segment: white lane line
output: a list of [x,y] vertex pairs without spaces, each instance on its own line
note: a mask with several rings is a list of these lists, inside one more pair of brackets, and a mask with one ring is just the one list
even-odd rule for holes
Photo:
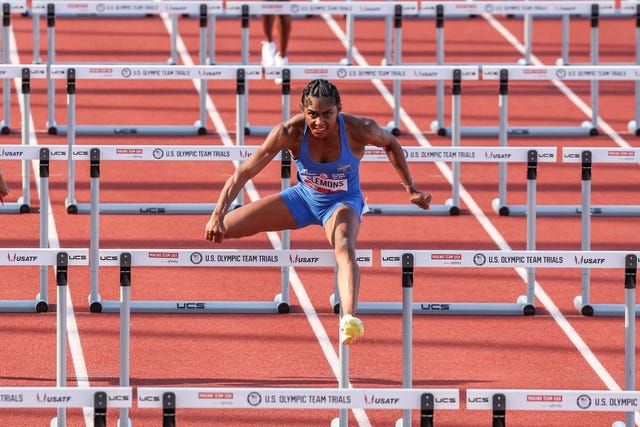
[[[90,387],[89,379],[73,306],[71,294],[71,287],[69,282],[67,294],[67,336],[78,387]],[[60,244],[55,220],[50,200],[45,201],[48,205],[48,240],[50,248],[60,248]],[[10,62],[13,64],[21,64],[13,28],[11,26],[10,37]],[[28,118],[22,117],[21,124],[27,122],[29,127],[29,139],[30,145],[38,145],[38,144],[33,118],[30,114]],[[39,162],[33,159],[31,163],[38,193],[40,194],[41,186],[41,182],[39,174]],[[87,426],[93,425],[93,408],[83,408],[84,419]],[[20,94],[22,82],[20,78],[15,78],[14,82],[16,93]],[[18,101],[21,115],[24,110],[24,102],[23,97],[18,96]]]

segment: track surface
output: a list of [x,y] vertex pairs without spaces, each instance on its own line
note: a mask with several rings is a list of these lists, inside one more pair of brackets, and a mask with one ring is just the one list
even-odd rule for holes
[[[491,424],[490,412],[464,410],[465,388],[624,389],[624,319],[582,317],[572,304],[580,289],[580,270],[539,269],[535,316],[414,316],[414,387],[461,389],[461,410],[436,412],[438,426],[472,427]],[[292,288],[292,313],[285,315],[213,315],[132,314],[131,386],[337,387],[337,317],[328,305],[334,279],[330,269],[298,269]],[[401,272],[378,267],[380,249],[526,249],[526,218],[497,216],[490,207],[498,188],[498,166],[484,163],[462,165],[462,212],[460,216],[399,217],[367,216],[360,231],[359,248],[374,250],[374,267],[362,269],[361,301],[401,301]],[[191,124],[198,118],[198,96],[191,81],[84,81],[78,82],[77,124]],[[56,31],[57,62],[166,62],[169,40],[165,22],[159,17],[121,19],[58,19]],[[105,162],[100,173],[102,201],[213,203],[233,164],[164,162],[162,169],[144,162]],[[280,272],[267,269],[142,269],[133,270],[132,297],[139,300],[271,300],[279,290]],[[119,364],[119,315],[88,311],[89,268],[75,268],[69,276],[73,311],[69,358],[69,385],[118,386]],[[2,314],[2,386],[55,386],[55,280],[51,270],[51,310],[41,314]],[[212,248],[203,238],[206,215],[101,215],[100,226],[101,248]],[[512,269],[416,270],[414,301],[513,302],[526,291],[523,279]],[[521,56],[523,22],[519,19],[479,17],[445,22],[447,62],[456,63],[515,63]],[[351,349],[351,380],[354,387],[401,387],[401,316],[363,315],[367,335]],[[520,83],[510,90],[509,119],[511,125],[577,126],[588,118],[589,83],[568,83],[573,99],[548,82]],[[573,146],[596,147],[638,146],[638,139],[626,130],[634,110],[632,82],[601,83],[600,113],[602,128],[599,136],[579,138],[510,138],[510,146]],[[204,411],[178,410],[180,426],[294,426],[329,425],[337,410],[234,410]],[[233,82],[218,82],[209,86],[209,96],[226,129],[207,123],[207,137],[133,137],[77,136],[77,144],[150,144],[221,145],[235,142],[235,88]],[[291,63],[338,62],[346,52],[340,38],[345,27],[343,16],[295,19],[290,51]],[[405,82],[403,88],[402,145],[448,146],[452,139],[434,134],[429,125],[436,118],[435,84]],[[51,163],[51,247],[89,247],[89,215],[67,215],[64,205],[66,194],[66,163]],[[638,204],[638,166],[596,166],[593,178],[593,204]],[[538,176],[538,205],[580,204],[580,165],[541,164]],[[383,125],[391,120],[390,85],[368,82],[339,82],[345,111],[372,117]],[[462,84],[462,125],[498,125],[498,82],[480,81]],[[625,417],[622,413],[510,412],[506,418],[509,426],[606,426]],[[592,218],[592,250],[638,250],[638,218]],[[631,19],[601,20],[600,43],[601,62],[635,62],[634,23]],[[405,196],[390,165],[365,162],[361,178],[369,203],[406,203]],[[406,20],[403,24],[402,58],[407,63],[435,62],[435,23],[431,20]],[[580,218],[537,218],[537,249],[580,250]],[[256,125],[273,125],[282,117],[279,89],[272,81],[251,82],[249,122]],[[357,20],[354,63],[376,65],[383,58],[384,34],[383,20]],[[38,247],[38,214],[2,215],[2,247]],[[449,165],[414,163],[411,168],[418,188],[432,193],[435,205],[450,198]],[[536,62],[551,65],[560,54],[560,20],[535,20],[533,47]],[[37,288],[38,269],[1,268],[2,299],[30,299]],[[46,83],[34,80],[31,101],[36,144],[66,144],[66,136],[46,134]],[[217,61],[240,62],[240,20],[219,19],[216,31]],[[623,302],[623,271],[592,270],[593,302]],[[31,17],[15,17],[12,22],[17,48],[13,61],[20,64],[34,61]],[[1,410],[3,425],[25,426],[48,425],[55,410]],[[198,28],[196,19],[180,18],[181,63],[198,62]],[[571,20],[571,59],[577,63],[589,62],[589,20]],[[400,411],[352,411],[349,425],[391,426],[401,416]],[[319,227],[292,232],[292,248],[323,249],[329,248]],[[526,199],[525,166],[509,166],[509,203],[524,204]],[[279,190],[279,167],[276,162],[255,179],[252,198]],[[265,234],[222,244],[221,248],[271,249],[278,236]],[[100,271],[101,294],[106,301],[119,299],[118,271],[106,268]],[[134,426],[160,426],[161,413],[134,407],[130,413]],[[9,202],[20,196],[19,162],[3,162],[4,174],[13,190]],[[77,198],[89,201],[89,167],[80,161],[77,170]],[[259,62],[260,21],[251,19],[251,62]],[[66,123],[65,91],[61,84],[56,90],[57,122]],[[462,137],[463,146],[498,145],[498,137]],[[68,425],[86,425],[81,410],[68,410]],[[20,127],[18,100],[13,94],[12,130]],[[292,113],[304,82],[292,84]],[[18,131],[2,137],[1,144],[19,144]],[[450,91],[448,87],[444,109],[449,124]],[[258,145],[262,138],[248,135],[246,145]],[[108,421],[115,424],[117,411],[110,411]],[[46,25],[41,21],[41,38],[46,41]]]

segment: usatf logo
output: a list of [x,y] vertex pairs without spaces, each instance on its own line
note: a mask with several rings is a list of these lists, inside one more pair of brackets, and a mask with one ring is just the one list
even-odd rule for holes
[[579,265],[586,264],[602,264],[605,262],[605,258],[588,258],[581,255],[580,256],[576,256],[574,257],[575,261],[575,263]]
[[377,397],[374,395],[366,395],[365,393],[364,399],[366,404],[371,405],[394,405],[398,403],[400,399],[396,397]]
[[37,401],[41,403],[67,402],[71,401],[71,396],[47,396],[47,394],[39,395],[41,394],[37,393],[36,396]]
[[193,252],[190,256],[190,261],[194,264],[199,264],[203,261],[203,257],[201,253],[199,252]]
[[37,260],[38,256],[32,255],[19,255],[15,253],[11,254],[7,253],[7,258],[9,262],[32,262]]
[[319,257],[312,257],[302,256],[297,254],[295,255],[289,255],[290,262],[295,264],[310,263],[316,263],[319,261]]

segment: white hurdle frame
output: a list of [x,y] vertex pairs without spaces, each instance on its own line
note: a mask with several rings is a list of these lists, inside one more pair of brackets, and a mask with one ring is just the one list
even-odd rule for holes
[[[242,20],[242,33],[241,64],[249,64],[249,23],[251,15],[280,15],[284,14],[296,16],[319,15],[346,15],[347,23],[346,27],[347,37],[346,57],[339,62],[341,66],[353,66],[354,22],[356,17],[373,17],[394,18],[393,35],[388,24],[385,29],[385,45],[389,44],[392,38],[394,42],[394,63],[399,64],[401,53],[401,23],[404,16],[418,15],[418,2],[414,1],[324,1],[320,2],[298,1],[249,1],[226,1],[225,16],[240,16]],[[246,133],[250,135],[266,135],[273,126],[252,126],[247,122]],[[388,125],[391,132],[397,135],[400,129],[399,106],[394,109],[393,119]],[[400,84],[399,80],[394,80],[394,97],[396,105],[400,105]],[[331,64],[319,62],[314,64],[323,66]],[[389,63],[390,58],[384,57],[383,62]]]
[[[200,16],[199,22],[200,34],[199,60],[201,65],[207,65],[208,22],[222,12],[223,1],[213,0],[163,0],[159,1],[139,0],[110,1],[102,2],[88,2],[80,0],[64,0],[60,1],[42,0],[33,0],[32,8],[34,16],[34,46],[39,47],[39,38],[36,38],[36,26],[41,15],[46,16],[48,29],[48,44],[47,67],[51,69],[56,65],[65,65],[68,69],[70,64],[55,62],[55,19],[58,14],[82,17],[125,17],[137,14],[167,14],[171,16],[173,28],[171,32],[172,53],[166,68],[177,65],[177,55],[175,47],[177,28],[177,16],[181,14],[195,14]],[[200,80],[199,101],[199,119],[192,125],[90,125],[74,126],[74,132],[79,134],[100,135],[115,135],[119,134],[136,135],[206,135],[206,109],[207,79],[202,76],[196,76]],[[47,126],[49,134],[66,134],[70,125],[58,125],[55,118],[55,80],[60,77],[51,72],[48,81],[48,115]],[[119,64],[115,63],[100,63],[93,67],[110,67]],[[34,54],[38,54],[37,49]]]
[[[22,160],[22,194],[16,203],[5,203],[5,206],[0,206],[0,214],[5,213],[26,213],[30,212],[31,197],[30,193],[30,169],[29,160],[34,160],[39,158],[38,154],[33,152],[25,157],[22,156],[25,152],[23,146],[30,146],[30,130],[28,124],[21,126],[21,142],[22,146],[15,146],[11,147],[3,145],[0,151],[0,159],[13,159]],[[23,100],[22,109],[22,117],[30,117],[30,104],[31,78],[46,78],[46,66],[28,65],[2,64],[0,69],[7,81],[12,78],[16,79],[20,77],[21,87],[21,92]],[[4,103],[4,109],[5,115],[9,113],[10,99],[5,98]],[[8,91],[5,94],[11,91],[8,86]],[[8,120],[8,116],[5,116],[5,120]]]
[[[0,64],[7,65],[11,63],[11,50],[10,45],[11,23],[11,14],[26,13],[27,9],[26,0],[6,0],[2,2],[2,42]],[[3,84],[2,88],[3,100],[3,117],[0,123],[0,134],[7,134],[11,133],[11,85],[10,78],[14,76],[3,74]]]
[[[484,80],[500,80],[500,121],[499,146],[506,146],[509,133],[507,114],[508,106],[508,80],[550,81],[554,80],[563,81],[598,81],[602,80],[613,81],[632,81],[637,80],[640,70],[640,66],[617,66],[596,65],[592,66],[483,66],[482,75]],[[506,165],[502,165],[499,171],[500,188],[498,198],[493,201],[494,210],[501,215],[521,216],[526,212],[522,206],[508,205],[507,200],[506,176],[507,172]],[[537,206],[537,214],[543,216],[572,216],[578,214],[575,209],[559,206]],[[591,122],[583,122],[583,127],[590,130],[589,135],[596,135],[598,126],[597,101],[592,99],[593,116]]]
[[[180,249],[134,249],[125,251],[121,249],[99,249],[95,255],[92,251],[91,265],[97,261],[97,266],[120,266],[121,254],[125,252],[131,257],[131,266],[140,267],[236,267],[277,267],[281,268],[304,267],[334,267],[334,283],[336,279],[336,265],[333,250],[294,250],[290,249],[272,250],[248,250],[230,249],[226,250]],[[283,283],[281,291],[272,301],[131,301],[132,312],[152,313],[288,313],[290,308],[289,283]],[[100,304],[100,310],[90,310],[98,312],[117,312],[120,308],[120,302],[103,300],[100,296],[98,287],[92,283],[90,299],[93,305]],[[372,265],[372,250],[356,250],[356,258],[359,266],[368,267]]]
[[[120,302],[100,302],[107,311],[120,312],[120,386],[129,387],[130,312],[200,313],[285,313],[289,311],[288,290],[283,288],[283,293],[276,296],[273,303],[252,301],[202,302],[193,302],[131,301],[131,271],[133,266],[178,267],[237,267],[241,265],[248,267],[278,266],[282,268],[318,266],[332,266],[334,270],[334,283],[337,279],[337,268],[333,250],[208,250],[150,249],[138,249],[134,250],[99,250],[99,265],[120,266]],[[348,346],[340,343],[339,386],[346,389],[349,383],[348,378],[349,352]],[[372,266],[372,250],[356,250],[358,266]],[[345,427],[347,415],[344,409],[339,414],[340,426]],[[124,408],[120,415],[120,420],[129,418]]]
[[[581,214],[581,250],[591,250],[591,216],[606,216],[635,217],[640,216],[640,205],[607,205],[593,206],[591,202],[592,163],[601,163],[630,164],[637,165],[640,161],[640,149],[634,148],[619,148],[615,147],[607,148],[591,148],[563,147],[563,163],[581,163],[581,177],[582,183],[581,206],[571,207]],[[590,292],[590,269],[582,269],[582,279],[581,294],[574,299],[574,305],[584,316],[622,316],[624,312],[624,304],[591,303]]]
[[[453,86],[452,97],[453,102],[452,109],[452,119],[459,127],[461,84],[463,80],[479,80],[480,67],[472,65],[462,66],[436,65],[398,65],[364,66],[323,65],[288,65],[284,67],[265,67],[265,79],[283,79],[283,86],[292,80],[306,80],[320,78],[336,81],[359,80],[391,80],[395,83],[399,83],[404,80],[411,81],[439,81],[450,80]],[[401,133],[400,128],[400,112],[401,108],[400,87],[394,84],[393,121],[387,125],[391,133],[397,136]]]
[[[405,147],[405,153],[409,159],[420,161],[454,161],[454,181],[453,202],[447,201],[446,206],[458,206],[459,198],[459,162],[527,162],[527,219],[526,232],[527,250],[536,250],[536,224],[537,218],[535,209],[536,205],[537,191],[536,185],[538,162],[556,162],[556,147],[541,147],[534,149],[519,147],[465,147],[443,148],[439,147],[427,148]],[[535,270],[529,269],[528,274],[527,294],[520,297],[514,305],[476,304],[456,304],[453,310],[457,314],[520,314],[531,315],[535,314],[534,298]],[[370,314],[398,314],[402,312],[402,304],[398,302],[373,302],[361,301],[358,305],[359,312]],[[425,303],[415,306],[415,314],[455,314],[440,312],[437,307],[441,307],[440,303]],[[330,302],[337,314],[339,308],[339,302],[336,288],[330,298]],[[385,155],[378,152],[380,159]]]
[[[72,156],[76,138],[76,129],[75,106],[76,79],[186,79],[190,80],[197,79],[207,80],[213,79],[236,80],[236,87],[237,91],[236,102],[237,115],[236,120],[236,145],[244,145],[244,134],[241,130],[246,119],[238,106],[242,104],[242,98],[246,96],[245,91],[246,80],[262,78],[262,72],[260,66],[184,66],[176,65],[172,66],[122,65],[82,65],[65,66],[61,65],[54,65],[50,66],[50,72],[54,79],[67,79],[68,124],[67,143],[69,149],[68,172],[68,190],[67,205],[69,213],[73,213],[73,207],[75,203],[75,164]],[[160,128],[156,126],[156,131]]]
[[[532,44],[532,17],[566,16],[578,14],[591,14],[592,18],[591,43],[591,55],[593,65],[598,63],[598,17],[602,14],[612,14],[615,10],[615,1],[603,1],[599,0],[566,2],[561,0],[543,1],[526,1],[448,1],[440,3],[430,2],[422,2],[419,16],[431,17],[436,19],[436,64],[445,65],[444,36],[444,18],[458,18],[474,15],[488,14],[493,15],[524,15],[524,34],[525,56],[516,62],[525,66],[531,64]],[[590,130],[586,130],[582,127],[556,126],[551,127],[520,126],[508,128],[508,132],[514,136],[572,136],[589,134]],[[441,82],[437,82],[436,93],[437,117],[430,125],[432,131],[440,135],[448,135],[452,130],[444,124],[444,113],[441,107],[444,103],[444,89]],[[465,136],[497,136],[500,132],[500,128],[495,126],[464,126],[459,131]],[[597,81],[592,87],[592,98],[597,99]],[[479,64],[483,68],[488,65],[496,64]]]
[[[447,268],[502,268],[506,267],[531,269],[544,267],[549,268],[613,268],[624,270],[625,308],[625,387],[627,391],[635,391],[635,319],[637,315],[636,294],[636,282],[638,254],[631,252],[617,251],[545,251],[527,250],[523,251],[471,250],[442,249],[429,251],[419,250],[381,250],[381,267],[401,267],[402,271],[403,301],[403,387],[410,387],[412,375],[412,326],[414,269],[418,267]],[[467,404],[469,409],[494,409],[494,427],[504,426],[505,409],[523,409],[516,407],[502,395],[482,390],[467,390]],[[627,427],[633,427],[633,413],[627,412]],[[534,409],[545,409],[538,403]],[[634,412],[638,407],[637,402],[633,407]],[[450,307],[455,307],[456,303],[452,303]],[[565,406],[563,409],[573,410]]]
[[[433,410],[450,410],[459,409],[459,389],[405,389],[383,388],[352,388],[346,389],[324,388],[180,388],[141,387],[138,390],[138,407],[162,409],[164,419],[170,418],[169,425],[175,426],[175,410],[179,408],[224,409],[232,408],[257,409],[335,409],[346,410],[354,408],[373,409],[386,409],[421,410],[421,416],[429,420],[420,426],[433,426]],[[335,427],[347,427],[347,422],[334,419],[330,425]],[[410,422],[403,427],[410,427]]]

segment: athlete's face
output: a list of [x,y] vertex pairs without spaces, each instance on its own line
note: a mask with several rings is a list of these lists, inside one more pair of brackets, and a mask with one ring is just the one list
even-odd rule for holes
[[303,111],[307,125],[313,136],[318,139],[323,139],[333,135],[338,129],[338,114],[340,111],[340,107],[336,105],[333,98],[325,97],[308,97],[303,107]]

